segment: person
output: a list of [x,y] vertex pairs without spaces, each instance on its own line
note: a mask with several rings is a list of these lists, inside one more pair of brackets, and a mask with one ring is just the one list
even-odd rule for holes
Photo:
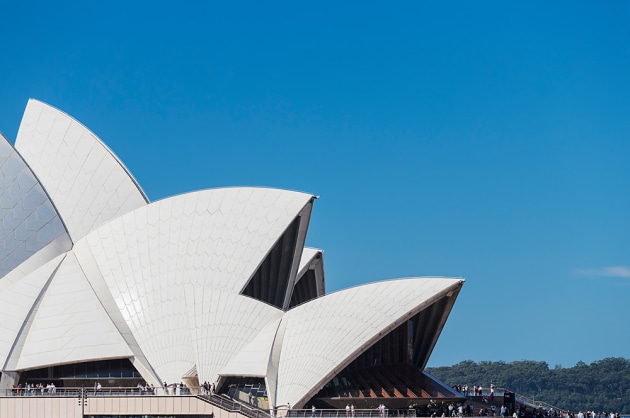
[[351,404],[350,408],[351,412],[351,417],[354,418],[355,416],[355,409],[354,404]]
[[312,412],[311,417],[314,418],[316,417],[316,409],[315,405],[312,405],[312,409],[311,407]]
[[346,417],[349,418],[350,414],[350,406],[348,403],[345,407]]

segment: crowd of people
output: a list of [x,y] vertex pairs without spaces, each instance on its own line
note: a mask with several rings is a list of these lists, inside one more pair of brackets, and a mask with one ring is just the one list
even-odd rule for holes
[[588,411],[584,412],[580,411],[576,414],[569,412],[562,416],[568,418],[620,418],[620,414],[617,412],[612,412],[601,411],[603,412]]
[[[431,416],[435,418],[439,415],[444,418],[449,417],[464,417],[487,416],[496,416],[496,408],[493,404],[490,408],[481,408],[477,411],[472,404],[459,404],[451,403],[444,407],[435,409]],[[507,409],[502,405],[501,410],[502,417],[506,417]]]
[[186,387],[182,382],[178,383],[167,384],[166,382],[163,382],[163,386],[164,394],[167,395],[183,395],[187,391]]
[[142,395],[155,395],[156,393],[156,389],[152,383],[151,385],[144,383],[146,384],[138,383],[137,386],[138,392]]
[[483,396],[494,397],[495,393],[495,385],[491,383],[489,389],[487,388],[484,394],[484,388],[480,385],[474,385],[471,390],[468,385],[456,385],[452,388],[466,396]]
[[[494,401],[495,393],[495,385],[491,384],[489,388],[485,390],[481,385],[474,385],[471,390],[468,385],[456,385],[452,388],[468,397],[482,397],[481,402],[489,404],[489,407],[484,407],[477,410],[471,405],[461,404],[457,405],[453,404],[448,405],[448,409],[442,408],[442,417],[464,417],[481,416],[496,417],[498,413],[502,418],[620,418],[620,414],[613,412],[600,412],[590,411],[574,413],[567,411],[563,411],[548,407],[543,407],[542,403],[535,407],[528,408],[524,405],[517,406],[515,410],[511,412],[504,404],[497,408]],[[432,416],[437,416],[435,412]]]
[[13,394],[17,396],[33,396],[56,395],[57,389],[54,383],[50,383],[45,385],[41,383],[36,384],[32,384],[28,382],[23,386],[19,383],[17,386],[13,386]]
[[202,386],[203,394],[210,395],[214,394],[215,392],[215,383],[210,383],[206,381],[205,381]]
[[[44,384],[43,383],[33,384],[29,382],[23,385],[22,384],[14,385],[10,392],[14,396],[42,396],[47,395],[52,396],[57,394],[57,388],[54,383]],[[182,382],[169,384],[164,382],[162,387],[164,395],[183,395],[188,393],[188,390]],[[136,387],[137,391],[130,392],[131,394],[135,393],[142,396],[147,395],[157,395],[158,389],[152,384],[142,383],[138,383]],[[86,395],[100,396],[103,391],[103,386],[99,381],[95,381],[92,389],[80,388],[74,388],[75,392],[84,390]],[[206,394],[210,394],[214,393],[214,384],[210,384],[206,382],[202,388]],[[107,390],[113,390],[118,393],[122,390],[129,392],[130,388],[110,388]]]

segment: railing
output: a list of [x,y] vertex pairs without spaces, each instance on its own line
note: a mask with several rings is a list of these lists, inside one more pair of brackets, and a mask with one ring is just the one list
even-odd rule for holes
[[560,412],[568,412],[561,409],[555,406],[539,400],[536,400],[520,394],[515,393],[515,398],[516,402],[520,403],[527,406],[535,409],[539,409],[541,408],[547,411],[554,410]]
[[[516,393],[514,393],[516,402],[531,408],[537,409],[541,408],[547,411],[554,410],[560,412],[567,412],[553,405]],[[471,397],[475,396],[485,398],[491,398],[491,389],[482,389],[482,391],[476,395],[474,393],[474,389],[468,388],[467,392],[462,391],[465,395]],[[494,397],[498,396],[501,397],[505,395],[505,392],[512,392],[507,389],[503,388],[495,388],[494,393]]]
[[354,412],[349,412],[344,409],[317,409],[314,411],[311,409],[292,409],[286,413],[285,417],[296,418],[374,418],[397,417],[407,417],[414,418],[416,417],[416,413],[415,409],[402,410],[388,409],[382,412],[377,409],[355,409]]
[[[518,403],[534,409],[542,409],[546,411],[550,411],[553,410],[559,412],[567,412],[555,406],[520,394],[514,393],[516,402]],[[490,389],[483,389],[475,394],[474,388],[468,388],[467,392],[463,390],[460,392],[472,399],[481,397],[484,402],[488,400],[492,399],[492,394]],[[503,388],[495,388],[494,393],[494,397],[503,397],[506,392],[511,392],[510,390]]]
[[182,396],[195,397],[230,412],[238,412],[250,418],[269,418],[269,414],[265,411],[259,410],[219,395],[206,393],[203,387],[181,388],[172,386],[155,388],[147,387],[103,387],[99,388],[57,387],[32,388],[28,390],[24,388],[0,389],[0,397],[81,397],[82,395],[89,398],[93,397],[156,396]]
[[265,396],[257,396],[253,395],[249,392],[242,391],[237,387],[230,387],[226,395],[233,399],[252,406],[255,408],[260,409],[267,411],[270,409],[269,404],[268,398]]
[[196,396],[195,389],[199,394],[204,388],[193,388],[193,393],[188,387],[180,388],[176,388],[170,387],[166,388],[160,387],[156,388],[122,387],[101,387],[101,389],[73,387],[51,387],[37,388],[35,387],[28,390],[24,388],[0,389],[0,397],[13,397],[17,396],[28,397],[44,397],[48,396],[71,397],[76,397],[80,396],[81,392],[85,390],[85,396],[91,397],[96,396],[192,396]]
[[265,411],[260,410],[232,400],[220,395],[212,394],[197,395],[198,398],[223,409],[230,412],[237,412],[252,418],[268,418],[269,414]]
[[[480,391],[475,394],[474,388],[468,388],[467,392],[462,389],[461,393],[466,396],[471,397],[475,396],[480,397],[491,397],[492,393],[491,389],[484,388]],[[505,392],[509,390],[501,388],[495,388],[494,393],[494,397],[499,397],[504,396]]]

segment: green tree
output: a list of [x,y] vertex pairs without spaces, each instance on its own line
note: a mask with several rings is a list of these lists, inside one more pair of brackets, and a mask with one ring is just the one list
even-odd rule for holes
[[566,410],[616,411],[625,414],[630,413],[630,359],[618,358],[607,358],[588,365],[581,361],[571,368],[563,368],[558,364],[551,370],[546,362],[523,360],[509,363],[484,361],[478,363],[471,360],[466,360],[449,367],[428,368],[425,370],[452,387],[457,384],[471,386],[478,385],[488,387],[491,382],[496,385],[526,396],[532,397]]

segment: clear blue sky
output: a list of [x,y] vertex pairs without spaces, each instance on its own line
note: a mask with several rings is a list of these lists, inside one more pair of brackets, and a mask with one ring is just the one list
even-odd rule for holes
[[249,185],[294,189],[318,195],[306,244],[324,249],[329,291],[373,281],[421,275],[462,276],[467,280],[428,365],[450,365],[463,360],[538,360],[566,367],[614,356],[630,357],[630,2],[328,2],[16,2],[3,3],[0,45],[0,130],[13,142],[28,98],[37,98],[67,112],[95,132],[125,163],[152,200],[203,188]]

